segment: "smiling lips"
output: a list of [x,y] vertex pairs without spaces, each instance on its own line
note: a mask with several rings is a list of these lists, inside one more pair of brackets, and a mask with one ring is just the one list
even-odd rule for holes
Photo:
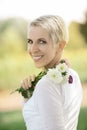
[[43,56],[32,56],[33,60],[35,61],[39,61]]

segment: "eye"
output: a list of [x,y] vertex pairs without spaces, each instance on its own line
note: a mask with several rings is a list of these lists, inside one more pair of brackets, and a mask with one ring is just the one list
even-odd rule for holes
[[28,39],[27,42],[28,44],[32,44],[34,42],[30,39]]
[[44,40],[40,39],[39,42],[39,44],[45,44],[48,43]]

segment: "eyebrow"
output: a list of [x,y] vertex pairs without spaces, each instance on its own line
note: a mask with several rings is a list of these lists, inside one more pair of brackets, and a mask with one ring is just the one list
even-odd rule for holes
[[28,38],[27,37],[27,41],[32,41],[32,39]]
[[32,40],[29,38],[27,38],[27,40]]

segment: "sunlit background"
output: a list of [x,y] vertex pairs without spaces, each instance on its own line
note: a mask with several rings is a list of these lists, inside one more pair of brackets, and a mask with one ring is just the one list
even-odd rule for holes
[[41,15],[50,14],[55,14],[60,15],[65,19],[67,23],[71,22],[73,20],[81,22],[85,21],[84,20],[84,14],[87,8],[87,0],[64,0],[66,1],[62,0],[42,0],[44,1],[40,0],[0,0],[0,18],[7,18],[17,16],[22,17],[26,19],[32,19],[37,17]]
[[37,17],[42,15],[53,14],[59,15],[63,17],[66,23],[69,30],[69,43],[68,43],[63,56],[64,58],[68,58],[71,64],[71,67],[77,71],[80,77],[83,89],[83,98],[80,115],[79,117],[78,130],[87,130],[87,122],[86,124],[87,116],[87,0],[55,0],[42,0],[44,1],[38,0],[0,0],[0,130],[23,130],[25,129],[25,125],[22,116],[21,111],[22,105],[22,101],[21,95],[17,93],[11,94],[10,93],[17,88],[20,87],[20,81],[30,74],[37,74],[41,70],[36,69],[33,63],[33,62],[29,56],[27,50],[27,44],[26,40],[27,36],[27,28],[28,22],[29,22]]

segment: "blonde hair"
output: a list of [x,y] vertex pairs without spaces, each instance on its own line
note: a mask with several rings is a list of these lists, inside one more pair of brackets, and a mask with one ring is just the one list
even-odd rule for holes
[[53,42],[57,43],[62,41],[66,41],[67,44],[68,40],[68,30],[64,21],[60,16],[52,15],[44,15],[46,16],[42,16],[32,21],[29,26],[31,27],[32,26],[39,26],[47,30],[50,36],[53,41]]

